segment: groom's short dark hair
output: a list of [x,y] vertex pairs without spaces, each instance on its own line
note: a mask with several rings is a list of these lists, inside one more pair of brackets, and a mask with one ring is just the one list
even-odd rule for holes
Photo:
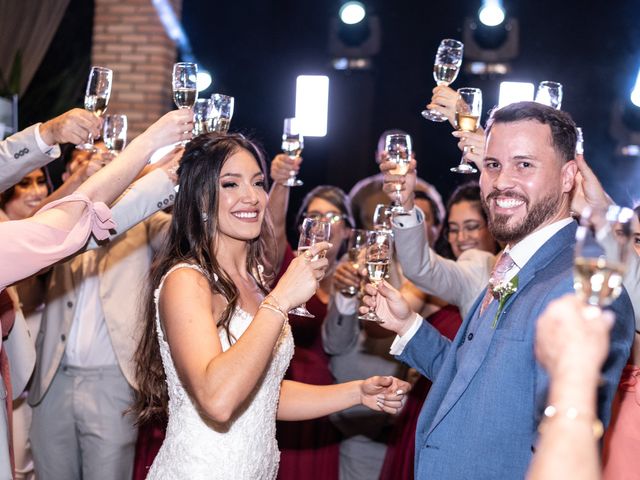
[[492,111],[486,126],[486,135],[488,135],[492,127],[496,123],[508,123],[522,121],[533,120],[550,127],[552,138],[552,144],[565,162],[575,158],[575,152],[577,135],[576,126],[571,116],[567,113],[536,102],[527,101],[514,103]]

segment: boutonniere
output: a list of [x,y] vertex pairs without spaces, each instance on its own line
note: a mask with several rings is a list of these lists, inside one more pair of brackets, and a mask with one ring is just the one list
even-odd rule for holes
[[517,275],[508,281],[502,281],[495,285],[493,285],[492,279],[490,280],[492,296],[499,302],[498,307],[492,326],[493,330],[497,327],[498,319],[509,297],[517,291],[518,283],[518,277]]

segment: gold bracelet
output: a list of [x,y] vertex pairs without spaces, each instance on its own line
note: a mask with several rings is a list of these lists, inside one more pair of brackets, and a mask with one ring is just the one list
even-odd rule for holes
[[275,308],[277,309],[285,315],[288,315],[288,311],[282,307],[280,303],[276,297],[272,294],[271,293],[265,297],[262,302],[264,304],[270,305]]
[[538,429],[541,434],[544,429],[544,420],[549,421],[555,418],[562,418],[573,421],[580,420],[587,423],[591,426],[593,437],[597,440],[603,436],[604,431],[604,427],[601,421],[595,415],[583,413],[576,408],[571,406],[563,409],[561,409],[553,405],[548,405],[543,412],[544,418]]
[[259,305],[259,309],[264,308],[274,312],[278,314],[283,317],[285,324],[288,320],[288,315],[279,309],[268,303],[263,302]]

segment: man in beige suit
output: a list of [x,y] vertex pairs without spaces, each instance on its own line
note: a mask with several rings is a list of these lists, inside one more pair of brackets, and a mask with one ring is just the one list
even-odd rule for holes
[[[73,109],[46,122],[33,125],[5,139],[0,141],[0,193],[18,182],[27,173],[50,162],[60,155],[59,143],[73,142],[82,143],[90,133],[97,136],[101,120],[90,112],[80,109]],[[35,353],[25,320],[17,303],[15,293],[10,288],[8,292],[14,304],[15,318],[12,328],[7,337],[0,342],[0,349],[6,349],[10,370],[11,385],[14,397],[20,395],[32,373],[35,360]],[[9,454],[9,424],[10,412],[6,412],[5,403],[7,392],[5,388],[5,379],[0,377],[0,479],[12,479],[12,460]],[[0,241],[10,241],[10,239],[0,239]]]
[[[31,438],[37,475],[41,480],[56,479],[131,478],[136,434],[132,418],[122,413],[130,406],[134,386],[134,367],[132,358],[140,333],[137,329],[143,305],[147,276],[154,252],[159,246],[170,221],[170,215],[159,212],[95,250],[89,251],[53,268],[48,288],[44,314],[36,342],[37,360],[28,400],[33,407]],[[174,202],[174,186],[163,170],[156,170],[137,182],[113,210],[121,232],[139,219]]]
[[79,144],[85,141],[89,134],[98,136],[101,120],[89,111],[76,108],[69,111],[44,123],[35,124],[11,136],[4,140],[0,140],[0,193],[17,183],[27,173],[48,163],[60,155],[58,144],[67,143]]

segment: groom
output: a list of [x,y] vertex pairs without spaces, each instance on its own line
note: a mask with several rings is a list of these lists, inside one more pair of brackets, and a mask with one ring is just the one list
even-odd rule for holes
[[[533,102],[520,102],[494,111],[486,126],[487,144],[480,181],[483,206],[488,214],[490,232],[506,247],[492,276],[501,281],[494,298],[483,289],[452,343],[412,312],[397,291],[386,285],[380,288],[377,311],[385,321],[385,327],[398,333],[391,352],[434,382],[417,423],[415,469],[417,479],[523,479],[535,447],[538,426],[547,396],[548,377],[534,358],[533,345],[536,319],[551,300],[573,291],[572,270],[576,225],[568,211],[577,168],[574,159],[576,136],[575,124],[567,114]],[[623,294],[613,305],[616,321],[611,333],[610,353],[603,369],[603,382],[598,394],[598,415],[604,423],[608,423],[611,404],[622,369],[628,357],[634,330],[633,312],[627,293]],[[410,195],[404,203],[405,210],[414,208]],[[385,182],[394,182],[394,176],[386,173]],[[411,220],[402,216],[405,227],[410,227]],[[369,297],[364,300],[372,306],[374,301]],[[416,247],[399,244],[399,249]]]

